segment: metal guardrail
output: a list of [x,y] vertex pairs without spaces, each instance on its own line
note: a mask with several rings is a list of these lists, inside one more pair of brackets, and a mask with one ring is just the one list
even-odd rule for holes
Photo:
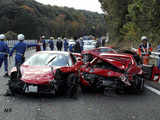
[[[157,65],[158,65],[158,61],[160,58],[160,52],[154,51],[155,52],[151,52],[150,58],[154,60],[154,64]],[[135,48],[132,48],[130,49],[137,52],[139,50]]]
[[[5,41],[10,49],[11,48],[15,45],[15,44],[19,42],[18,40],[7,40]],[[24,40],[24,42],[32,44],[30,43],[36,43],[38,41],[36,40]]]

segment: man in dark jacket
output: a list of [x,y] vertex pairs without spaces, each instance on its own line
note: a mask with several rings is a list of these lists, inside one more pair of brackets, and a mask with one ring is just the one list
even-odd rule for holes
[[76,37],[74,38],[75,42],[74,51],[76,53],[81,53],[81,49],[80,44]]
[[61,38],[59,36],[56,44],[58,52],[59,51],[61,51],[62,47],[62,43],[63,45]]

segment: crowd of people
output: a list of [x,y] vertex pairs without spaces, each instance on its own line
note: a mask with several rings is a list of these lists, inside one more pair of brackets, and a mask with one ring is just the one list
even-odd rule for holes
[[[49,46],[50,50],[54,50],[63,51],[61,50],[67,51],[79,53],[83,50],[83,40],[84,39],[80,38],[79,39],[75,37],[74,39],[75,43],[74,45],[72,44],[69,45],[68,40],[67,38],[61,39],[63,38],[59,37],[56,39],[53,38],[55,37],[50,37],[50,39],[48,40],[46,40],[45,36],[41,36],[39,40],[34,44],[29,44],[25,42],[24,43],[25,37],[23,34],[19,34],[17,35],[17,39],[19,42],[15,44],[11,50],[9,48],[6,42],[5,43],[6,37],[4,34],[0,34],[0,69],[3,63],[4,63],[5,72],[4,77],[8,77],[8,56],[11,57],[15,51],[15,66],[17,67],[21,65],[25,60],[25,53],[26,49],[32,47],[36,47],[36,51],[43,51],[47,50],[47,45]],[[56,49],[55,47],[56,44]]]
[[[72,39],[75,41],[74,44],[69,44],[69,40],[67,38],[63,38],[59,37],[56,39],[54,37],[50,37],[48,41],[45,37],[46,36],[41,36],[39,40],[37,40],[37,43],[33,44],[29,44],[24,42],[25,37],[23,34],[19,34],[17,37],[17,39],[19,42],[15,44],[11,50],[9,50],[9,48],[5,41],[6,40],[6,36],[4,34],[0,34],[0,69],[4,61],[4,68],[5,72],[4,77],[7,77],[8,75],[8,56],[10,57],[12,56],[14,51],[15,51],[15,66],[20,66],[25,60],[25,53],[26,49],[32,47],[36,47],[36,51],[43,51],[47,50],[47,45],[51,51],[55,50],[62,51],[68,51],[77,53],[81,53],[83,50],[84,41],[82,37],[79,38],[75,37]],[[149,42],[147,37],[146,36],[142,36],[141,39],[141,44],[139,45],[138,52],[139,56],[142,58],[143,64],[149,64],[149,56],[151,55],[152,49],[151,45]],[[96,45],[96,47],[105,46],[105,41],[102,39],[98,39]],[[160,51],[160,46],[158,46],[157,50]],[[158,66],[160,69],[160,59],[159,62]]]

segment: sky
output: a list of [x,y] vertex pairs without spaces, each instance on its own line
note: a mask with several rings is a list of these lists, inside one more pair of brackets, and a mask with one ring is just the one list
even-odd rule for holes
[[103,12],[101,8],[101,5],[98,0],[35,0],[39,2],[47,5],[47,4],[59,6],[65,7],[63,6],[75,8],[76,9],[87,10],[100,13],[104,13]]

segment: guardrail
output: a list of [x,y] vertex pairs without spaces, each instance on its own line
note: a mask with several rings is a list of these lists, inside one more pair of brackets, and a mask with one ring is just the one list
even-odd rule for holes
[[[160,52],[154,51],[155,52],[151,52],[150,58],[153,59],[154,59],[154,64],[157,65],[158,65],[158,59],[160,59]],[[137,52],[139,50],[135,48],[132,48],[130,49]]]
[[[7,44],[9,48],[11,48],[19,41],[17,40],[5,40],[5,41]],[[38,41],[34,40],[23,40],[27,43],[36,43]]]

